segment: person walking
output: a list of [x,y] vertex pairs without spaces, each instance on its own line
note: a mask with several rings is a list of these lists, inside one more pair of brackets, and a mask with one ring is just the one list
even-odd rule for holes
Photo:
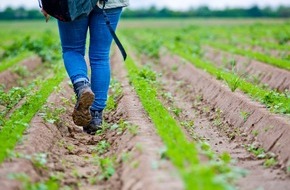
[[[82,126],[84,131],[89,134],[94,135],[97,130],[101,129],[102,121],[102,114],[106,104],[110,80],[110,49],[112,41],[112,37],[106,24],[102,10],[103,4],[104,2],[99,0],[90,14],[88,15],[70,22],[65,22],[58,20],[58,26],[61,43],[63,60],[67,72],[72,82],[77,99],[75,107],[72,115],[74,123],[79,126]],[[113,29],[116,30],[123,7],[128,6],[130,0],[108,0],[105,5],[105,11]],[[86,38],[89,30],[89,60],[91,72],[91,76],[89,77],[85,58]]]

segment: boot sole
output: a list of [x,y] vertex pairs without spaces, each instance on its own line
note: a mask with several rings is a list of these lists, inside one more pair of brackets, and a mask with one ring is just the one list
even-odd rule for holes
[[89,109],[92,104],[94,100],[94,95],[90,88],[88,88],[84,90],[79,99],[78,105],[75,107],[72,115],[74,123],[79,126],[86,126],[90,123],[91,119],[90,109],[89,111]]

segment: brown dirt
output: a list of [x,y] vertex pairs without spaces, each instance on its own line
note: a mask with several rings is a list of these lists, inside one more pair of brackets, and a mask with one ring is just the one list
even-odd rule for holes
[[284,70],[258,61],[241,56],[232,54],[222,51],[214,49],[210,47],[205,47],[204,50],[205,54],[204,57],[209,60],[216,65],[221,67],[225,67],[231,70],[232,68],[230,64],[230,60],[233,59],[236,61],[236,66],[235,71],[241,75],[245,75],[249,79],[246,79],[259,84],[267,84],[270,88],[274,89],[278,89],[280,91],[290,90],[290,71]]
[[20,62],[18,65],[27,69],[27,71],[31,72],[29,76],[27,78],[23,78],[23,77],[17,74],[10,69],[7,70],[0,73],[0,84],[2,84],[5,86],[4,90],[7,91],[13,87],[17,86],[20,84],[18,83],[23,83],[25,79],[26,80],[33,79],[37,74],[36,68],[40,66],[42,62],[40,57],[34,56]]
[[[278,157],[279,163],[283,166],[287,166],[290,155],[290,147],[287,146],[290,142],[289,136],[290,130],[290,125],[289,118],[270,113],[264,106],[252,100],[239,91],[231,92],[227,86],[218,81],[208,74],[195,68],[192,64],[188,63],[176,56],[171,56],[165,53],[165,55],[161,57],[160,63],[165,67],[170,68],[177,67],[177,72],[182,79],[189,82],[198,91],[202,94],[204,99],[211,104],[214,108],[222,110],[224,119],[230,124],[238,128],[245,133],[251,138],[253,132],[257,132],[256,140],[261,143],[263,148],[268,151],[274,152]],[[248,116],[246,120],[242,116],[241,112],[247,112]]]

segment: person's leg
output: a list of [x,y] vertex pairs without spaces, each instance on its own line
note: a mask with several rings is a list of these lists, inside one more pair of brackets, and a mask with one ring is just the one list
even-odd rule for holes
[[73,84],[79,81],[80,80],[84,79],[88,80],[87,73],[87,66],[84,58],[85,52],[86,39],[88,27],[88,19],[87,17],[82,19],[73,21],[74,22],[66,22],[58,21],[58,25],[61,42],[62,48],[63,58],[66,70]]
[[84,18],[82,19],[70,22],[64,22],[58,21],[59,31],[63,53],[63,58],[66,70],[73,84],[75,93],[77,97],[77,101],[72,115],[75,124],[81,126],[87,126],[90,122],[92,117],[91,116],[89,109],[92,104],[94,100],[94,95],[90,87],[89,80],[87,76],[87,67],[84,56],[85,54],[85,50],[86,38],[88,26],[88,18]]
[[[112,37],[105,22],[102,12],[97,6],[89,16],[90,43],[89,54],[91,70],[91,77],[92,89],[95,95],[95,100],[92,106],[91,105],[91,110],[101,111],[105,108],[106,104],[108,91],[110,80],[110,49],[112,41]],[[116,29],[122,10],[122,8],[115,8],[113,9],[107,9],[106,12],[113,28]]]

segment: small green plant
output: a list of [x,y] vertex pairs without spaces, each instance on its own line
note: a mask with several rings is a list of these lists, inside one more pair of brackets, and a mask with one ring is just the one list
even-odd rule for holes
[[182,109],[175,107],[170,108],[168,109],[170,110],[176,115],[174,116],[180,117],[181,112],[182,114]]
[[92,151],[97,153],[99,155],[106,153],[109,149],[110,147],[110,143],[105,140],[103,140],[99,142],[92,150]]
[[43,153],[36,153],[38,154],[34,154],[31,158],[31,160],[34,166],[38,168],[46,168],[47,158],[47,154]]
[[66,148],[69,152],[73,152],[75,150],[75,146],[71,144],[68,144],[66,147]]
[[113,157],[107,157],[103,158],[99,157],[95,157],[94,159],[94,163],[98,166],[100,167],[100,174],[98,176],[98,180],[107,180],[114,175],[115,171],[116,159]]
[[194,127],[194,121],[192,120],[190,121],[183,121],[179,124],[182,126],[186,128],[190,128]]
[[246,149],[250,152],[254,154],[257,158],[262,159],[266,158],[266,154],[264,149],[262,148],[260,148],[253,144],[249,144],[251,145],[246,145]]
[[134,136],[138,134],[138,132],[139,126],[130,124],[127,126],[127,128],[130,134]]
[[29,72],[26,66],[20,66],[18,65],[11,70],[16,74],[21,77],[25,77],[29,76]]
[[32,182],[30,178],[27,174],[23,173],[19,173],[15,174],[16,173],[10,173],[8,176],[9,179],[16,180],[22,183],[22,189],[25,190],[57,190],[59,189],[59,185],[56,180],[50,179],[49,179],[45,181],[35,182],[37,183]]
[[117,79],[112,79],[110,83],[110,94],[108,98],[106,109],[106,111],[111,111],[116,109],[117,107],[117,103],[120,98],[122,95],[122,88],[121,83],[116,80]]
[[250,115],[250,113],[245,111],[241,111],[240,114],[242,117],[244,121],[245,123]]
[[277,160],[274,158],[269,158],[265,160],[263,166],[267,168],[275,166],[277,164]]
[[252,133],[252,135],[256,136],[254,137],[258,136],[259,133],[258,130],[253,130]]
[[242,78],[238,77],[233,79],[227,80],[226,81],[232,92],[235,92],[238,87],[240,86],[241,79]]
[[49,105],[44,105],[41,110],[39,114],[45,121],[53,124],[58,124],[60,121],[60,116],[65,112],[65,108],[63,107],[57,107],[56,105],[51,104],[51,105],[47,106]]

